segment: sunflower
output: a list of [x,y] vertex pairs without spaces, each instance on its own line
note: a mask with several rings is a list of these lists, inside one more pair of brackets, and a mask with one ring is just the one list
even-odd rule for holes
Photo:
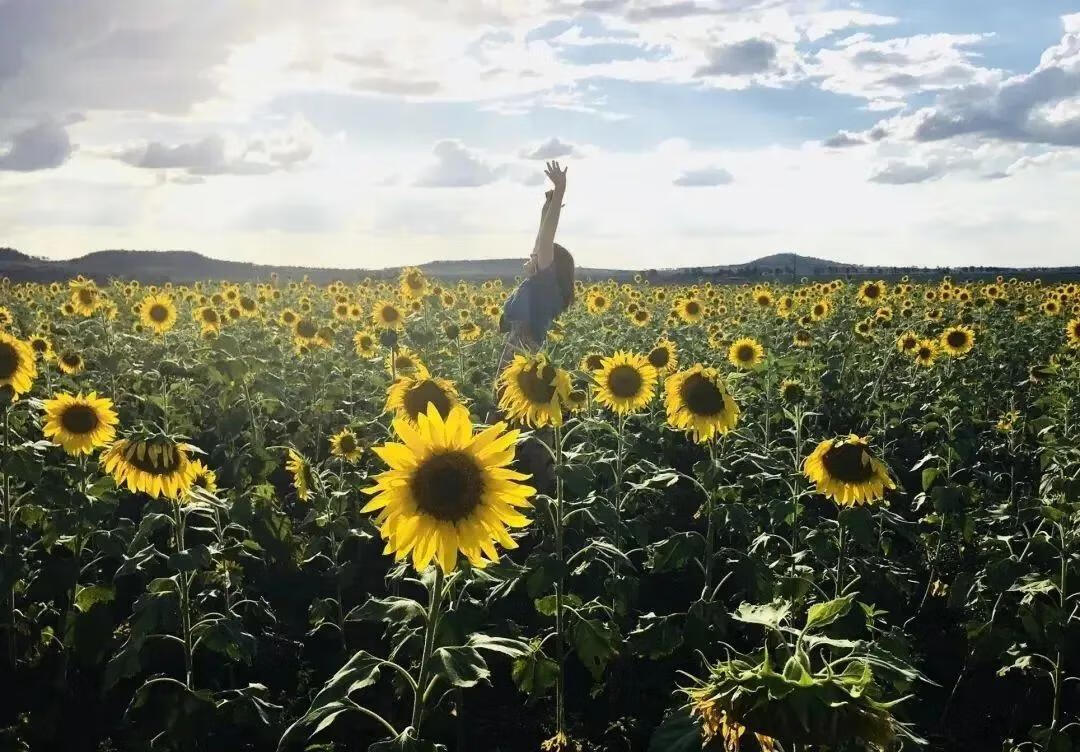
[[43,334],[35,334],[30,337],[29,344],[36,357],[44,361],[50,361],[54,359],[55,355],[51,341]]
[[1069,343],[1073,346],[1080,346],[1080,318],[1076,318],[1069,321],[1066,330]]
[[864,338],[868,338],[871,336],[873,329],[873,321],[870,319],[863,319],[855,325],[854,330],[858,335]]
[[619,415],[624,415],[641,410],[653,399],[658,378],[656,370],[643,355],[620,351],[613,355],[602,359],[601,367],[594,372],[596,401],[610,408]]
[[684,323],[691,324],[695,324],[701,321],[704,317],[706,312],[705,307],[699,300],[693,297],[689,297],[678,301],[675,309],[678,316]]
[[728,351],[728,360],[734,366],[742,370],[752,370],[762,363],[764,359],[764,347],[753,338],[744,337],[733,342]]
[[796,379],[785,379],[780,383],[779,392],[782,400],[791,405],[795,405],[800,404],[805,401],[806,395],[806,390],[802,382]]
[[278,321],[285,326],[291,327],[295,324],[299,317],[297,313],[291,309],[286,308],[279,314]]
[[867,281],[861,285],[857,295],[858,301],[864,305],[876,305],[886,297],[886,287],[884,283],[879,281]]
[[373,357],[377,352],[378,341],[371,333],[364,331],[357,331],[353,337],[354,348],[357,355],[361,357]]
[[924,367],[928,367],[932,366],[939,353],[939,348],[936,340],[930,339],[924,339],[919,341],[914,349],[909,353],[915,360],[918,365]]
[[586,297],[586,307],[589,312],[595,314],[600,314],[610,308],[611,302],[609,297],[599,290],[591,290]]
[[82,394],[57,393],[52,399],[42,401],[46,418],[43,427],[44,436],[60,446],[70,455],[88,454],[100,447],[113,442],[118,418],[113,409],[113,402],[106,398],[99,398],[94,391],[84,397]]
[[725,386],[723,379],[718,370],[698,365],[674,374],[665,381],[665,403],[668,424],[678,430],[692,431],[694,440],[699,443],[707,442],[718,434],[724,434],[733,429],[740,415],[739,408]]
[[565,371],[550,364],[543,354],[532,356],[517,355],[498,377],[498,387],[502,392],[498,406],[512,419],[537,428],[549,425],[562,425],[562,406],[571,391],[569,375]]
[[189,457],[191,447],[167,437],[160,436],[146,439],[120,439],[113,443],[101,456],[100,461],[105,470],[113,476],[117,486],[126,484],[131,492],[143,492],[155,498],[161,495],[178,501],[190,488],[195,479],[196,469]]
[[217,310],[209,306],[202,306],[195,310],[193,314],[194,320],[200,327],[200,333],[204,334],[208,332],[219,332],[223,323],[220,315]]
[[218,490],[216,473],[212,470],[205,466],[201,460],[191,460],[191,464],[194,469],[194,475],[191,487],[201,489],[212,494]]
[[456,568],[459,552],[475,567],[480,568],[499,559],[495,543],[509,550],[518,547],[507,529],[524,527],[531,522],[518,510],[532,506],[528,500],[536,490],[519,482],[529,477],[508,468],[515,456],[514,445],[520,433],[499,422],[475,435],[466,408],[457,405],[445,420],[432,405],[415,427],[403,419],[394,419],[393,426],[400,443],[390,442],[372,449],[390,468],[376,476],[376,486],[365,490],[373,496],[361,512],[379,511],[376,520],[386,544],[384,553],[392,553],[399,562],[410,555],[416,571],[424,571],[433,559],[447,574]]
[[302,317],[297,319],[293,326],[293,335],[294,343],[311,345],[318,335],[319,327],[316,321],[308,317]]
[[386,371],[396,378],[408,376],[427,376],[428,370],[417,355],[406,346],[399,346],[386,356]]
[[650,365],[657,370],[658,374],[672,373],[677,369],[677,349],[674,343],[664,338],[659,340],[649,352],[646,357]]
[[839,437],[822,441],[806,459],[803,470],[806,477],[816,484],[818,492],[842,505],[871,504],[883,498],[885,489],[895,489],[896,485],[890,477],[886,465],[870,453],[867,439],[852,434],[845,438]]
[[143,325],[150,328],[159,334],[163,334],[173,328],[177,320],[177,310],[171,298],[164,295],[150,295],[142,300],[140,308],[140,319]]
[[941,336],[941,346],[943,350],[951,356],[958,357],[967,353],[973,348],[974,342],[974,332],[970,327],[962,326],[954,326],[945,330]]
[[355,461],[363,454],[363,449],[354,433],[350,429],[346,428],[330,437],[331,454],[351,462]]
[[400,378],[388,389],[385,411],[395,411],[395,417],[409,421],[415,425],[421,415],[426,414],[429,406],[434,406],[440,415],[445,419],[449,416],[451,409],[459,403],[459,397],[453,383],[444,379],[424,375],[415,377],[408,376]]
[[374,304],[372,315],[372,321],[375,328],[385,330],[400,330],[403,326],[404,318],[399,308],[392,303],[386,300],[380,300]]
[[793,344],[797,347],[808,347],[812,344],[813,340],[811,333],[804,329],[799,329],[793,337]]
[[82,281],[72,281],[71,286],[71,298],[69,302],[72,313],[77,313],[85,317],[92,316],[101,303],[100,293],[92,282]]
[[85,361],[79,353],[74,351],[65,351],[60,356],[57,362],[58,366],[62,372],[68,375],[75,375],[81,372],[85,369]]
[[34,352],[30,344],[14,337],[4,332],[0,332],[0,387],[10,385],[15,397],[29,391],[37,372]]
[[412,267],[407,267],[401,270],[400,279],[400,290],[403,297],[407,300],[414,300],[422,298],[427,292],[429,288],[428,282],[424,275],[418,268]]
[[902,333],[896,342],[897,349],[900,353],[907,354],[913,354],[920,341],[914,331],[909,330]]
[[589,373],[601,369],[604,357],[601,353],[591,352],[583,356],[579,364],[579,370]]
[[307,501],[311,495],[311,489],[315,482],[315,478],[310,464],[306,458],[294,449],[289,448],[286,469],[292,476],[294,488],[300,501]]
[[831,309],[831,305],[827,299],[821,299],[812,306],[810,311],[810,315],[813,321],[820,321],[829,316]]
[[1014,410],[1009,410],[1002,414],[995,425],[995,429],[1001,432],[1006,433],[1012,432],[1020,418],[1019,413]]
[[565,405],[570,412],[578,412],[586,408],[588,404],[588,391],[584,388],[575,388],[570,391],[567,397]]
[[636,326],[643,327],[648,324],[651,319],[651,314],[647,309],[639,308],[628,315],[629,321]]

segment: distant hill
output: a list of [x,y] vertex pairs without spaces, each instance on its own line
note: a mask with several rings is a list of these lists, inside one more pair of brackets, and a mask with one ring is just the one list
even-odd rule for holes
[[[264,265],[216,259],[191,251],[105,250],[66,260],[51,260],[31,256],[11,248],[0,248],[0,276],[16,281],[50,282],[67,280],[79,274],[100,281],[111,279],[136,279],[151,283],[183,283],[198,280],[227,280],[236,281],[267,280],[273,272],[283,279],[298,279],[304,276],[319,284],[338,280],[352,283],[365,277],[386,278],[397,276],[399,268],[373,270]],[[678,283],[696,280],[727,282],[760,281],[764,279],[791,281],[802,279],[831,279],[836,277],[893,279],[905,275],[922,278],[951,273],[963,278],[981,278],[999,275],[1029,278],[1038,276],[1044,279],[1080,278],[1080,267],[1065,267],[1020,269],[1000,267],[968,267],[936,268],[869,266],[843,263],[791,253],[768,255],[748,263],[671,269],[630,270],[578,268],[578,277],[587,280],[613,279],[624,282],[639,274],[654,283]],[[428,276],[445,280],[512,279],[522,272],[522,258],[511,259],[434,261],[420,266]]]

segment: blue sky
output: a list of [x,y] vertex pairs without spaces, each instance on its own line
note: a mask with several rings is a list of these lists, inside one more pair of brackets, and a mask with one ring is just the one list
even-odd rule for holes
[[192,248],[221,258],[373,268],[435,259],[525,256],[535,233],[545,157],[571,165],[561,239],[584,265],[638,268],[739,262],[781,250],[873,264],[1074,264],[1080,239],[1080,4],[1063,0],[863,0],[400,0],[396,3],[208,0],[184,4],[155,0],[0,0],[0,244],[59,259],[102,248]]

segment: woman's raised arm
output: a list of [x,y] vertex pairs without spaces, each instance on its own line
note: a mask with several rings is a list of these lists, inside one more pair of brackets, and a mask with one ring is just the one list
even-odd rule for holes
[[558,162],[553,161],[547,163],[545,173],[554,186],[549,200],[543,214],[534,249],[538,269],[543,269],[551,265],[554,260],[554,241],[559,220],[566,187],[566,178],[567,168],[561,168]]

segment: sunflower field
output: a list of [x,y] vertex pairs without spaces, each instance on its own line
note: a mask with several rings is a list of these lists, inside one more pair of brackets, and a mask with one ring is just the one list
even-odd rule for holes
[[583,282],[540,353],[506,353],[498,321],[510,284],[440,281],[408,268],[398,278],[316,285],[304,279],[154,285],[78,278],[65,284],[0,283],[0,750],[355,750],[375,752],[684,752],[898,750],[1080,750],[1080,286],[1032,280],[846,281],[728,285]]

